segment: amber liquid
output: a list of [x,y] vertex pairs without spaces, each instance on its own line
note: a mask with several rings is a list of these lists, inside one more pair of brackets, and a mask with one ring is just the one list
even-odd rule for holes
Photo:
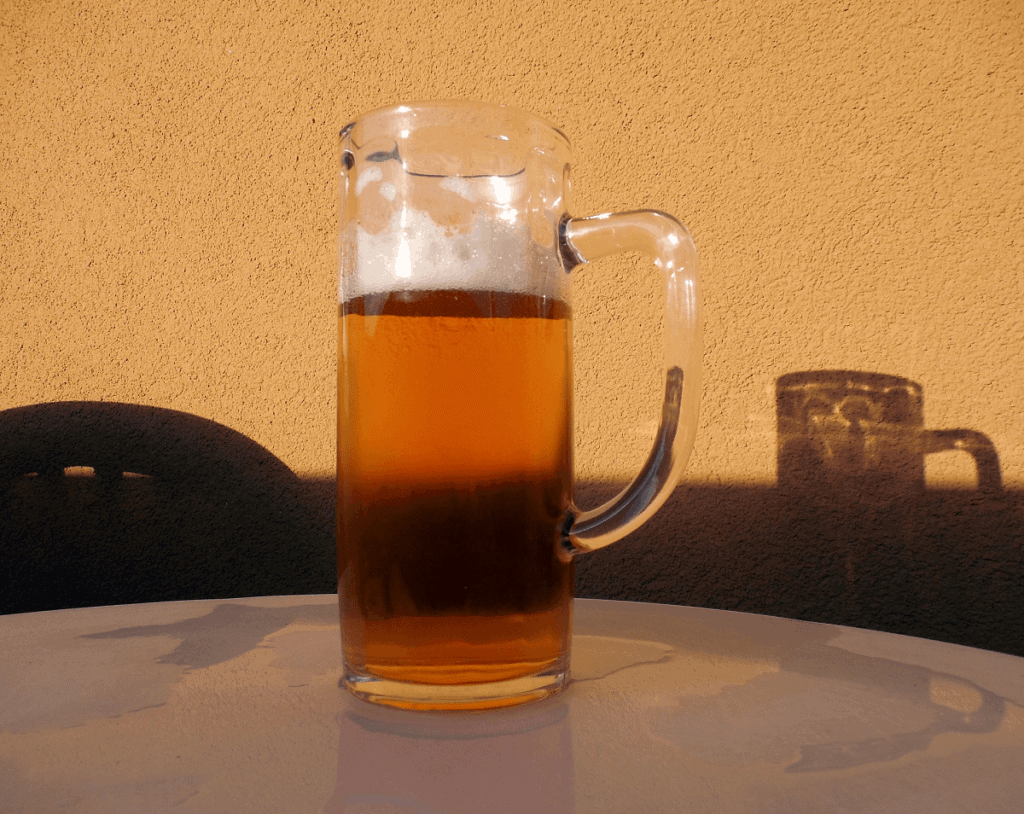
[[566,304],[528,295],[486,292],[434,291],[375,295],[345,302],[339,317],[338,516],[338,570],[344,656],[348,669],[382,679],[438,685],[478,684],[537,674],[565,659],[568,646],[574,570],[562,551],[561,529],[569,512],[570,470],[571,322]]

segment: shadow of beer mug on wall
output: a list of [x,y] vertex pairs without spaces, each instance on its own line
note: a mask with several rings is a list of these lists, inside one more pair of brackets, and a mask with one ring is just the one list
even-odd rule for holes
[[785,502],[791,551],[784,552],[803,571],[799,591],[814,614],[828,613],[830,620],[856,626],[904,629],[915,624],[939,595],[935,585],[942,572],[941,553],[920,537],[921,517],[917,516],[925,486],[925,459],[928,454],[958,450],[968,453],[974,462],[979,492],[990,494],[1002,490],[998,456],[990,439],[978,432],[964,429],[934,430],[924,428],[922,387],[906,378],[859,371],[809,371],[784,375],[777,381],[778,485]]
[[930,430],[923,427],[923,395],[920,385],[901,377],[854,371],[813,371],[788,374],[779,378],[777,385],[778,437],[778,476],[780,488],[796,488],[832,497],[840,493],[848,499],[884,506],[925,486],[925,455],[954,450],[964,451],[974,459],[979,490],[992,492],[1002,487],[997,453],[991,441],[983,434],[972,430]]
[[348,696],[337,719],[340,731],[337,785],[322,814],[458,814],[540,812],[547,814],[571,814],[575,808],[572,736],[568,703],[560,696],[527,709],[494,710],[472,715],[412,712],[365,704]]

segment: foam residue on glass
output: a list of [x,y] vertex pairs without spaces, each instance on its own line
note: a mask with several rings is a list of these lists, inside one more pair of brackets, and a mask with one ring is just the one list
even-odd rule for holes
[[384,292],[440,290],[494,291],[531,294],[568,301],[568,280],[552,247],[558,227],[553,217],[558,201],[529,201],[526,171],[504,176],[426,177],[409,174],[398,160],[358,166],[352,180],[361,216],[348,222],[341,236],[343,270],[339,283],[339,302]]

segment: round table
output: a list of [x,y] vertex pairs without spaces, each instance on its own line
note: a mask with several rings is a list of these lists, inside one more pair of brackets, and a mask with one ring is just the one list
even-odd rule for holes
[[576,599],[571,684],[565,692],[539,703],[485,713],[417,713],[378,708],[339,690],[340,650],[336,597],[329,595],[176,602],[57,611],[0,617],[0,798],[5,812],[287,812],[449,814],[488,812],[1020,812],[1024,795],[1024,658],[890,634],[716,610]]

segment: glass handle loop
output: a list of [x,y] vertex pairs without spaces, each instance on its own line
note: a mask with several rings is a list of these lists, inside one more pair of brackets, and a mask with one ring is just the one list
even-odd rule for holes
[[977,431],[961,429],[957,430],[925,430],[925,454],[957,450],[969,453],[974,461],[977,473],[977,482],[979,491],[998,494],[1002,489],[1001,473],[998,456],[993,442],[985,435]]
[[613,254],[636,251],[649,256],[664,275],[667,309],[665,359],[666,383],[661,420],[651,453],[637,477],[616,497],[593,511],[576,511],[565,532],[567,549],[577,552],[594,550],[615,542],[638,528],[663,505],[679,480],[693,447],[699,408],[701,384],[702,339],[697,252],[687,228],[667,213],[650,210],[637,211],[563,220],[559,234],[563,257],[568,268]]

